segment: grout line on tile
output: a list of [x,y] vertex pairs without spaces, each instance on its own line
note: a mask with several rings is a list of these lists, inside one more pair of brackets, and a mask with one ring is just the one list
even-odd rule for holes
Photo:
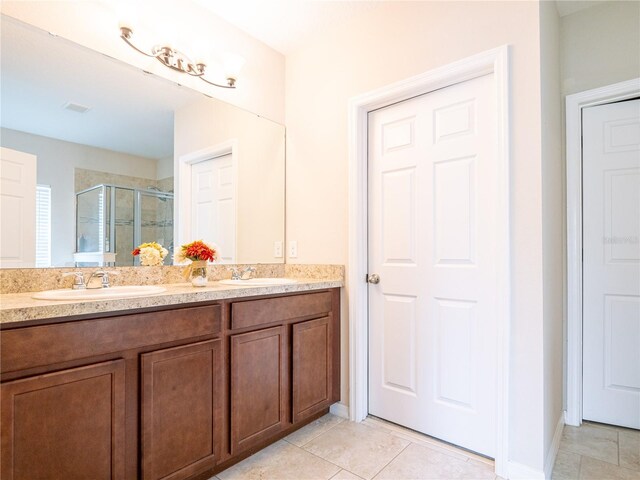
[[584,456],[580,455],[579,466],[578,470],[578,474],[577,479],[579,480],[581,477],[582,467],[582,463],[583,457]]
[[456,455],[464,457],[468,460],[475,460],[490,466],[494,466],[495,462],[491,459],[482,456],[439,440],[435,438],[393,423],[370,416],[365,419],[363,423],[390,431],[414,443],[419,442],[424,445],[443,453],[455,457]]
[[341,470],[339,471],[329,479],[329,480],[333,479],[343,471],[350,473],[352,475],[353,475],[359,479],[365,480],[365,479],[346,469],[341,467]]
[[[342,419],[341,420],[336,423],[336,424],[331,426],[327,429],[319,433],[300,446],[298,447],[303,447],[305,446],[312,441],[324,434],[328,432],[332,429],[341,424],[346,420]],[[289,443],[295,446],[298,446],[289,441],[288,441],[285,436],[284,440],[285,440]],[[308,424],[307,426],[301,428],[299,431],[312,424]],[[327,414],[330,415],[334,415],[332,414]],[[298,432],[296,431],[297,432],[292,432],[294,433]]]
[[408,448],[408,446],[412,444],[414,442],[410,442],[402,448],[392,459],[383,466],[378,471],[374,476],[373,474],[372,480],[375,480],[376,477],[391,463],[403,452]]
[[[348,473],[353,473],[343,467],[343,466],[337,464],[328,459],[325,458],[321,456],[302,447],[299,447],[295,445],[294,446],[304,451],[305,452],[310,454],[324,461],[334,465],[342,470],[345,470],[350,472]],[[338,474],[340,472],[338,471],[334,476]],[[357,475],[359,478],[363,478]]]

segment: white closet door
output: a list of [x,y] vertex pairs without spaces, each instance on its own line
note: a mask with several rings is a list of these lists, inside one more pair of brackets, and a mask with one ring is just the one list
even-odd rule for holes
[[216,244],[219,249],[219,263],[236,263],[236,190],[232,154],[222,156],[194,164],[191,169],[192,177],[192,217],[191,221],[192,229],[192,239],[199,239]]
[[640,99],[586,108],[583,111],[583,374],[583,419],[640,429]]
[[35,267],[36,245],[36,179],[37,157],[26,153],[2,147],[0,151],[0,216],[2,220],[0,226],[0,268],[26,268]]
[[498,208],[495,108],[493,75],[487,75],[381,109],[369,114],[369,272],[380,275],[380,283],[369,286],[369,413],[489,456],[495,455],[497,272],[494,259],[503,252],[496,251],[496,223]]

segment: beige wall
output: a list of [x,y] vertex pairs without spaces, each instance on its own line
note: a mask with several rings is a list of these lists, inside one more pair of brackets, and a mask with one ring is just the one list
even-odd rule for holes
[[[488,49],[507,44],[512,45],[512,153],[511,176],[512,200],[512,312],[510,416],[510,460],[540,470],[544,467],[543,410],[542,320],[543,316],[542,263],[541,112],[539,53],[540,48],[538,2],[389,2],[349,23],[318,35],[300,47],[295,54],[287,57],[286,82],[287,164],[287,240],[298,240],[298,263],[347,263],[348,205],[347,102],[351,97]],[[345,327],[343,331],[343,401],[347,400],[348,358]],[[345,314],[343,328],[348,320]]]
[[561,18],[561,70],[564,95],[575,93],[631,79],[640,77],[640,1],[609,1]]
[[[182,156],[219,145],[230,140],[237,140],[238,152],[237,177],[237,250],[236,263],[279,263],[284,259],[274,257],[274,241],[284,241],[285,218],[284,203],[284,167],[284,127],[269,120],[219,101],[204,98],[176,111],[175,117],[174,146],[176,166],[176,185],[180,185],[178,162]],[[181,198],[176,196],[176,211],[178,216],[182,214]]]
[[545,467],[549,476],[553,467],[554,454],[552,441],[559,421],[563,414],[563,339],[565,259],[564,250],[565,243],[564,172],[561,149],[562,136],[559,45],[560,41],[560,21],[554,2],[540,2],[540,21],[541,63],[540,67],[541,85],[542,129],[542,198],[543,234],[543,298],[544,302],[543,339],[544,383],[543,399],[544,405],[544,439]]
[[[279,122],[284,124],[284,56],[193,2],[181,0],[130,0],[38,1],[19,1],[3,0],[1,4],[2,13],[18,19],[140,68]],[[120,39],[118,26],[122,16],[132,17],[135,37],[143,47],[168,42],[188,54],[193,59],[212,59],[227,51],[241,56],[247,61],[237,81],[237,89],[231,90],[210,86],[199,80],[169,69],[154,59],[143,56],[129,47]],[[138,5],[137,9],[118,6],[128,4]],[[211,72],[215,70],[214,60],[211,61]]]

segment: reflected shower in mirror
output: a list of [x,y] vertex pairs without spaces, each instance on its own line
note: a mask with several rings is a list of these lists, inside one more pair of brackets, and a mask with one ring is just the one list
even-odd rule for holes
[[[199,238],[218,245],[226,263],[282,263],[283,256],[274,256],[274,245],[282,245],[284,238],[284,127],[257,115],[209,97],[3,15],[1,19],[1,90],[0,143],[2,147],[2,176],[18,167],[23,183],[20,198],[8,201],[0,194],[3,212],[2,229],[5,233],[19,230],[20,235],[2,235],[0,267],[134,265],[139,260],[130,253],[139,243],[156,241],[170,251],[164,262],[170,265],[175,246]],[[25,153],[35,157],[33,173],[19,161]],[[216,165],[217,174],[198,175],[206,161]],[[4,215],[17,201],[25,212],[20,215]],[[220,169],[219,157],[229,154],[229,169]]]

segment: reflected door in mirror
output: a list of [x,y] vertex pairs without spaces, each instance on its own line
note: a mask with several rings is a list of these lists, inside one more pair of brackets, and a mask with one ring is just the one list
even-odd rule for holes
[[0,234],[0,266],[4,267],[21,268],[35,266],[36,239],[36,222],[34,221],[36,214],[36,156],[6,148],[1,148],[0,167],[0,212],[2,219]]
[[220,263],[236,263],[236,202],[235,195],[236,189],[232,154],[228,154],[193,164],[191,168],[192,202],[191,210],[192,214],[191,222],[192,240],[202,239],[206,242],[215,244],[218,248]]

